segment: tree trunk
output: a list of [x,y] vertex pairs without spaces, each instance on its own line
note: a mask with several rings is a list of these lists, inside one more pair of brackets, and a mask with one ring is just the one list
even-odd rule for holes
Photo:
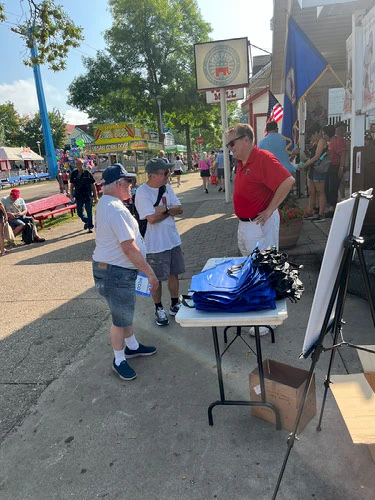
[[191,170],[192,168],[192,153],[191,149],[190,130],[190,125],[188,124],[185,125],[186,140],[187,152],[188,170]]

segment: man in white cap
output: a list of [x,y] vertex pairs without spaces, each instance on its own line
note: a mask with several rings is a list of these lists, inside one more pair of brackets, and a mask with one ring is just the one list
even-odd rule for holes
[[146,168],[148,175],[148,181],[138,188],[135,197],[135,204],[141,220],[147,219],[147,229],[144,237],[147,255],[147,261],[154,271],[159,281],[160,287],[151,292],[155,305],[155,317],[157,326],[165,326],[169,324],[168,317],[162,303],[162,281],[166,281],[171,298],[171,303],[169,311],[169,316],[175,316],[179,309],[179,275],[185,271],[185,266],[183,254],[181,247],[181,239],[176,227],[174,217],[183,213],[182,207],[172,188],[168,183],[171,168],[173,164],[166,163],[160,157],[147,161]]
[[136,175],[127,172],[121,164],[113,164],[103,172],[103,195],[98,204],[96,212],[96,247],[93,254],[93,274],[96,287],[100,295],[104,297],[108,304],[112,317],[112,324],[110,328],[110,337],[114,355],[112,369],[122,380],[133,380],[137,375],[125,359],[141,356],[149,356],[155,354],[156,347],[139,344],[133,332],[133,319],[136,299],[135,286],[138,270],[147,276],[152,294],[158,289],[159,283],[153,271],[145,259],[146,252],[143,240],[139,232],[138,223],[123,204],[123,200],[131,199],[131,188],[132,182]]

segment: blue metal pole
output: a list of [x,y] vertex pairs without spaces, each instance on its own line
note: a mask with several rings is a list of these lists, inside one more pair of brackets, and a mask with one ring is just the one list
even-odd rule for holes
[[[35,82],[40,113],[45,147],[48,169],[51,179],[56,178],[58,171],[54,145],[52,137],[49,119],[46,104],[43,87],[40,69],[39,65],[34,65],[33,67]],[[33,28],[29,28],[28,31],[29,36],[32,41],[31,54],[33,58],[37,58],[38,54],[35,40],[33,40],[32,34]]]

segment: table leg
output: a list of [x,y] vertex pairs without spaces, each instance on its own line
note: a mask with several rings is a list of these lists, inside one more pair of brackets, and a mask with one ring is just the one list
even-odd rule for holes
[[256,353],[259,375],[262,401],[236,401],[226,400],[225,397],[222,369],[222,358],[218,338],[217,327],[212,327],[213,340],[216,360],[220,397],[220,399],[210,404],[208,408],[208,417],[209,425],[213,427],[213,422],[212,411],[214,407],[218,405],[233,406],[265,406],[270,408],[275,413],[276,425],[276,429],[280,431],[281,427],[280,416],[278,410],[270,403],[266,402],[266,395],[264,379],[264,373],[262,361],[261,340],[260,342],[259,326],[255,326]]

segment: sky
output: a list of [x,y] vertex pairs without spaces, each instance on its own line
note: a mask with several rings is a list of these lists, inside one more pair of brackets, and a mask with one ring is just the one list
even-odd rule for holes
[[[41,66],[41,71],[46,102],[49,111],[55,108],[64,114],[66,123],[77,124],[87,123],[87,115],[67,105],[67,88],[74,78],[86,72],[82,62],[82,56],[95,56],[97,50],[105,48],[103,33],[111,27],[112,19],[105,0],[55,0],[55,4],[60,4],[76,24],[83,27],[85,38],[80,47],[69,52],[66,71],[52,72],[45,66]],[[233,38],[248,37],[249,42],[270,52],[272,48],[272,33],[269,29],[273,11],[273,0],[265,0],[258,2],[251,0],[237,0],[233,4],[227,0],[196,0],[203,19],[211,24],[213,30],[210,35],[213,40],[223,40]],[[5,5],[7,22],[0,24],[0,50],[2,65],[0,76],[0,105],[8,101],[13,102],[19,114],[35,114],[38,110],[38,105],[32,68],[26,67],[22,61],[26,50],[21,38],[9,30],[20,17],[22,7],[26,7],[26,1],[18,0],[1,0]],[[252,48],[252,55],[265,54]]]

